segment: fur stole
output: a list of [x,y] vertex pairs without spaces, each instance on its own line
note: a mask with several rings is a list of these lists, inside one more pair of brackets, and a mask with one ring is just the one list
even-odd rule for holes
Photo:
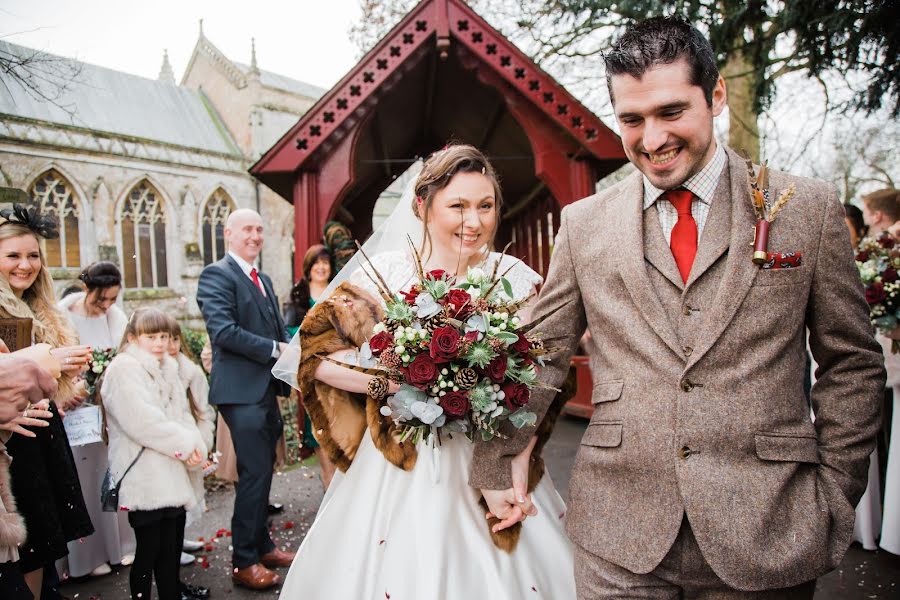
[[17,512],[15,500],[12,494],[10,480],[9,468],[11,460],[2,441],[0,441],[0,555],[5,555],[6,560],[18,560],[17,547],[26,541],[26,530],[23,519]]
[[[358,348],[370,337],[373,327],[383,316],[381,305],[371,295],[346,281],[338,287],[329,299],[318,303],[309,311],[300,328],[301,344],[301,358],[297,378],[305,407],[313,424],[313,434],[320,445],[339,469],[346,472],[354,457],[367,427],[375,445],[389,462],[409,472],[415,465],[417,454],[414,445],[399,443],[396,425],[380,414],[378,403],[362,394],[355,394],[334,388],[315,379],[315,372],[321,361],[320,356],[351,348]],[[545,467],[541,452],[549,438],[562,407],[575,391],[574,370],[571,370],[562,390],[551,405],[535,433],[538,439],[531,457],[528,491],[532,492],[544,474]],[[521,523],[491,535],[494,545],[510,553],[517,544],[521,529]],[[487,513],[486,502],[481,498],[481,504]],[[489,530],[497,521],[487,522]]]
[[300,328],[301,344],[301,359],[297,377],[305,408],[313,425],[313,434],[320,445],[339,469],[346,472],[352,462],[366,429],[370,431],[374,444],[391,463],[405,470],[411,470],[415,464],[416,452],[412,445],[399,442],[395,425],[379,413],[379,404],[364,394],[357,394],[334,388],[315,379],[315,372],[321,361],[320,356],[361,346],[370,336],[373,328],[383,317],[382,307],[370,294],[346,281],[336,289],[330,298],[317,304],[309,311]]

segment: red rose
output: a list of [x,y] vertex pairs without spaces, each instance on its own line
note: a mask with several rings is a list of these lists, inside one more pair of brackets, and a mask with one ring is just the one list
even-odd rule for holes
[[453,391],[447,393],[439,399],[439,405],[443,408],[444,412],[448,417],[455,418],[465,416],[469,409],[469,402],[467,394],[462,391]]
[[525,384],[509,382],[502,386],[502,390],[504,393],[504,401],[507,407],[511,411],[515,411],[516,409],[527,405],[530,399],[530,390]]
[[424,390],[431,386],[437,379],[438,369],[433,359],[427,353],[419,353],[408,366],[403,369],[408,383],[416,387]]
[[471,297],[469,293],[461,289],[455,288],[450,290],[444,300],[445,304],[451,307],[451,316],[461,320],[467,319],[471,314],[473,310]]
[[478,341],[479,331],[475,330],[466,333],[464,337],[465,340],[471,343]]
[[887,268],[882,274],[882,281],[888,283],[892,283],[898,281],[898,274],[896,270],[892,268]]
[[427,279],[435,280],[439,280],[445,278],[449,274],[445,271],[440,269],[436,269],[431,271],[426,274]]
[[869,259],[869,255],[867,251],[860,251],[856,256],[856,261],[859,262],[865,262]]
[[875,282],[870,285],[865,291],[865,297],[868,304],[873,305],[878,304],[886,300],[887,296],[881,283]]
[[373,336],[369,341],[369,345],[371,350],[374,355],[379,355],[386,349],[393,345],[393,337],[385,331],[383,331]]
[[884,248],[888,249],[893,248],[896,242],[894,238],[890,234],[886,233],[882,235],[882,236],[878,238],[878,243]]
[[419,287],[413,287],[407,292],[400,292],[404,297],[405,302],[410,306],[415,305],[416,299],[420,292]]
[[504,379],[507,368],[507,358],[505,354],[501,354],[496,357],[488,364],[484,370],[486,376],[496,383],[502,383]]
[[432,333],[432,338],[430,344],[430,356],[437,363],[445,363],[457,357],[461,341],[461,337],[456,329],[450,326],[437,327]]
[[511,345],[512,349],[522,355],[526,355],[530,349],[530,343],[525,336],[521,334],[516,334],[518,335],[518,339],[515,343]]

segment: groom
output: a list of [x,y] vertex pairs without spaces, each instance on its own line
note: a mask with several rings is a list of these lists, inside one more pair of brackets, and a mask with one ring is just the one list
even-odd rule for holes
[[[589,328],[594,412],[583,438],[571,479],[567,530],[576,547],[575,568],[579,598],[812,598],[816,578],[837,566],[851,542],[855,505],[865,489],[868,462],[880,421],[879,402],[885,379],[882,355],[873,337],[841,207],[831,185],[774,171],[769,178],[772,202],[792,184],[797,191],[771,224],[768,262],[760,267],[752,261],[755,222],[744,161],[713,138],[713,119],[726,107],[726,89],[709,42],[694,28],[678,18],[654,18],[630,27],[606,55],[607,81],[626,154],[638,171],[614,187],[564,208],[546,283],[534,311],[535,317],[565,303],[540,329],[549,337],[568,335],[571,345],[540,373],[545,383],[560,386],[577,340]],[[477,445],[469,483],[483,491],[493,512],[510,524],[533,512],[529,498],[511,488],[510,459],[528,443],[526,432],[510,439]],[[810,398],[804,392],[807,335],[818,368]],[[532,397],[536,411],[541,415],[553,398],[541,391]]]
[[229,253],[224,258],[205,267],[199,280],[197,299],[204,317],[212,348],[212,367],[210,381],[210,401],[216,404],[230,430],[236,454],[238,475],[232,520],[233,544],[233,583],[253,589],[266,589],[280,583],[280,576],[271,569],[290,566],[294,554],[277,548],[270,537],[267,522],[267,509],[276,447],[283,425],[276,395],[288,395],[282,383],[273,378],[270,370],[286,344],[287,334],[271,281],[255,264],[263,246],[264,230],[261,216],[251,209],[237,209],[229,215],[223,230]]

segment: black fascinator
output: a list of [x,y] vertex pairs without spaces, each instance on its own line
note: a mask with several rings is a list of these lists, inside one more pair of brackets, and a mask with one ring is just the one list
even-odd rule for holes
[[23,225],[28,228],[36,234],[46,239],[55,239],[59,237],[58,226],[58,221],[54,216],[48,215],[41,215],[38,208],[16,203],[12,209],[6,209],[0,210],[0,217],[3,217],[8,222]]

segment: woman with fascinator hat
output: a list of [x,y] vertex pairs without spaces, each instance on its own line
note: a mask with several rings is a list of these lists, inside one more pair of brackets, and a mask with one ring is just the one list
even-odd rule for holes
[[[470,268],[507,272],[514,301],[526,298],[543,279],[518,259],[491,251],[500,215],[501,194],[495,171],[481,152],[470,146],[454,145],[432,155],[395,210],[328,287],[302,322],[299,333],[272,372],[300,389],[319,443],[338,468],[315,520],[297,554],[281,591],[281,600],[349,598],[395,598],[424,600],[553,598],[557,600],[575,598],[572,548],[563,529],[565,506],[545,472],[539,455],[548,431],[537,431],[530,445],[514,460],[514,472],[526,482],[540,513],[520,528],[492,532],[476,491],[467,485],[473,445],[464,435],[444,436],[440,442],[399,443],[390,430],[390,423],[360,407],[372,376],[324,360],[322,356],[358,364],[357,348],[369,338],[382,313],[380,295],[365,271],[377,270],[393,293],[407,291],[417,280],[417,262],[406,239],[411,238],[426,271],[438,270],[464,277]],[[372,265],[362,263],[363,255],[370,257]]]
[[[10,469],[12,489],[20,513],[24,520],[27,538],[19,548],[20,564],[28,586],[35,598],[40,598],[43,568],[67,554],[66,542],[90,535],[94,530],[85,506],[71,449],[62,423],[59,409],[65,409],[74,398],[84,395],[84,388],[79,383],[79,376],[86,366],[90,356],[90,347],[74,345],[76,338],[65,316],[56,308],[51,278],[46,266],[40,241],[57,237],[56,219],[42,215],[35,208],[18,205],[0,212],[0,318],[31,318],[34,343],[49,345],[49,351],[60,363],[62,372],[58,384],[58,391],[49,404],[51,415],[47,426],[29,430],[19,425],[6,443],[8,452],[13,458]],[[4,437],[11,434],[8,430],[1,432]]]

